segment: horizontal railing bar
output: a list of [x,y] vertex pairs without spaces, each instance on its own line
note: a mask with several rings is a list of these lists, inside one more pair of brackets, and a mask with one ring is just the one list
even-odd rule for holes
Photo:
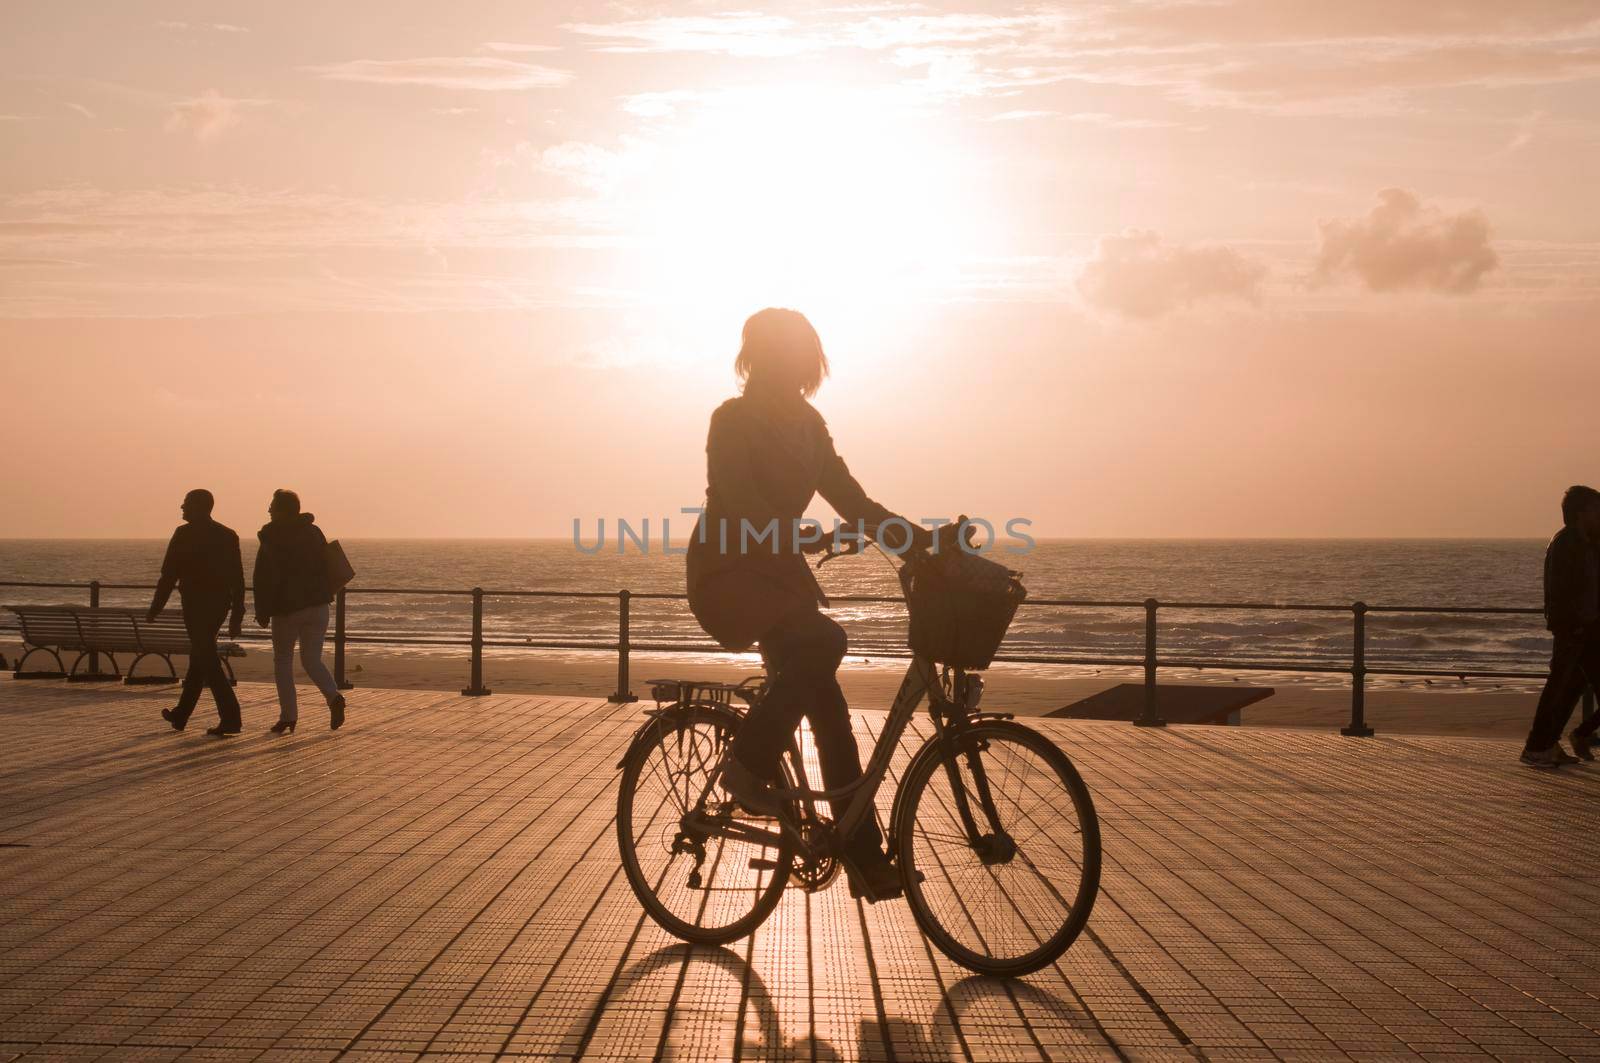
[[1500,678],[1545,680],[1548,676],[1548,672],[1513,671],[1435,670],[1399,668],[1367,668],[1367,674],[1372,675],[1407,676],[1418,676],[1452,678],[1462,677],[1471,678]]
[[1178,601],[1170,602],[1161,599],[1158,603],[1159,609],[1194,609],[1266,611],[1323,612],[1335,612],[1348,614],[1353,609],[1351,604],[1340,605],[1313,603],[1282,603]]
[[[562,598],[595,598],[616,599],[620,591],[560,591],[538,590],[497,590],[485,588],[483,592],[484,597],[539,597]],[[660,595],[664,597],[674,597],[686,601],[686,595]],[[644,597],[647,595],[629,592],[631,597]]]
[[1366,612],[1401,613],[1433,613],[1446,614],[1543,615],[1544,610],[1540,608],[1524,607],[1471,607],[1401,606],[1382,606],[1368,605]]

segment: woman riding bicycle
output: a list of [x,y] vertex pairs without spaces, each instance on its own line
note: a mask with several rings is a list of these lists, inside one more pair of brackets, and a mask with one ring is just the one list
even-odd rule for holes
[[[837,669],[848,647],[844,630],[818,610],[827,602],[804,556],[797,529],[814,495],[819,493],[845,521],[875,537],[877,526],[898,516],[868,497],[837,453],[822,417],[809,403],[829,369],[818,334],[808,320],[795,310],[768,308],[748,318],[734,368],[743,385],[741,395],[722,404],[712,415],[708,437],[706,505],[687,552],[687,577],[689,606],[705,631],[727,650],[741,652],[758,643],[769,672],[769,690],[737,731],[722,786],[748,808],[763,812],[775,806],[767,785],[777,777],[779,758],[803,715],[810,720],[826,787],[832,791],[856,781],[862,772],[848,707],[837,680]],[[844,844],[851,895],[876,901],[901,894],[900,878],[884,850],[875,819],[869,816]],[[909,524],[914,547],[927,548],[933,540],[928,530]]]

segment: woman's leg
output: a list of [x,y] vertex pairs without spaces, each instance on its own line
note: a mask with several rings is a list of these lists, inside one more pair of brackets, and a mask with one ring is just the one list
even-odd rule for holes
[[322,650],[329,620],[329,605],[323,604],[309,607],[300,613],[299,633],[301,661],[307,675],[319,689],[330,706],[340,695],[333,677],[322,660]]
[[[855,782],[862,774],[859,751],[854,735],[848,705],[837,681],[836,669],[815,686],[806,716],[810,720],[826,789],[835,790]],[[868,815],[849,839],[850,855],[859,861],[881,856],[883,839],[874,816]],[[841,801],[833,811],[836,818],[849,801]]]
[[293,667],[296,630],[292,614],[271,617],[271,635],[273,647],[274,672],[280,705],[280,720],[297,721],[297,698],[294,680]]
[[805,712],[806,692],[810,686],[805,667],[805,640],[800,632],[790,631],[789,624],[783,624],[762,638],[762,655],[770,675],[762,701],[753,705],[733,739],[733,755],[759,780],[772,780],[778,761]]
[[[766,696],[747,718],[733,742],[732,752],[757,778],[770,778],[802,715],[810,719],[822,769],[824,787],[835,790],[857,781],[862,773],[848,707],[835,676],[847,646],[846,634],[838,624],[813,609],[786,619],[760,641],[773,676]],[[882,856],[882,839],[874,818],[867,818],[850,841],[852,856],[860,861]]]
[[769,673],[768,691],[759,704],[753,707],[740,727],[731,746],[731,753],[760,780],[772,780],[779,758],[806,709],[814,674],[818,666],[815,621],[830,622],[813,608],[792,616],[764,635],[759,642]]

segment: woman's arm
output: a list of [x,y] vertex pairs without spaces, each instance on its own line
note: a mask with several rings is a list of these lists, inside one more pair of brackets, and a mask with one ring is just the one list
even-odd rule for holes
[[[895,513],[868,496],[837,452],[827,428],[819,416],[823,462],[817,490],[848,525],[863,524],[867,535],[877,539],[879,525],[892,519],[904,520],[912,529],[914,545],[925,548],[931,544],[931,533],[925,528]],[[892,541],[899,546],[897,538]]]

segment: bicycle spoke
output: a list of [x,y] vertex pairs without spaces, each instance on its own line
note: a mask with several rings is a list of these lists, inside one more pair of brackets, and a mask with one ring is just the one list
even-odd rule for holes
[[[1058,940],[1062,949],[1074,934],[1076,898],[1087,886],[1084,848],[1089,844],[1068,779],[1057,773],[1050,760],[1021,737],[989,732],[957,755],[954,773],[942,758],[921,770],[912,821],[900,824],[909,841],[913,870],[922,869],[926,878],[914,888],[914,906],[920,920],[946,952],[975,969],[1036,968]],[[970,807],[980,837],[976,843],[967,836],[957,797]],[[1008,843],[1013,850],[990,855],[985,846]]]
[[[745,835],[740,830],[760,829],[742,819],[727,819],[736,831],[724,834],[716,826],[717,819],[736,815],[732,804],[712,805],[719,810],[702,833],[685,833],[685,815],[703,807],[730,731],[726,715],[712,710],[682,714],[636,743],[627,757],[619,800],[618,831],[629,881],[653,919],[685,940],[713,943],[728,941],[752,930],[777,902],[787,878],[789,853],[781,839],[769,834]],[[637,819],[653,806],[654,810],[643,823]]]

